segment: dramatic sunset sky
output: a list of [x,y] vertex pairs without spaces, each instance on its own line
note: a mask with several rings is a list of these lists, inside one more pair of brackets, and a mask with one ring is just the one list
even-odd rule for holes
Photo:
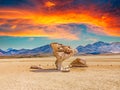
[[8,48],[13,48],[17,49],[26,48],[33,48],[41,46],[53,42],[57,42],[74,47],[81,45],[84,45],[98,41],[113,42],[119,42],[120,40],[120,0],[0,0],[0,49],[4,50]]

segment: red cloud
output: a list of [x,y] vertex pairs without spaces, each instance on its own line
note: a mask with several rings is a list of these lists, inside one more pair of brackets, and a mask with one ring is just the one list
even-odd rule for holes
[[[114,14],[109,12],[105,12],[102,10],[96,5],[92,4],[90,5],[88,4],[89,7],[84,6],[84,4],[78,4],[74,5],[73,2],[75,0],[67,0],[66,2],[63,0],[49,0],[51,1],[45,0],[31,0],[32,3],[33,1],[34,6],[32,9],[30,6],[11,8],[0,8],[0,18],[1,20],[0,25],[6,24],[10,26],[11,30],[11,31],[8,32],[0,31],[0,35],[15,36],[46,36],[52,38],[61,38],[74,39],[78,39],[78,38],[77,34],[73,33],[71,29],[69,29],[73,27],[71,27],[66,30],[65,26],[64,28],[60,28],[56,26],[59,25],[68,24],[72,23],[79,24],[83,23],[87,25],[90,32],[93,32],[97,34],[101,34],[113,36],[120,36],[120,26],[119,21],[120,23],[120,18],[119,16],[115,16]],[[37,28],[39,25],[43,26],[47,26],[47,30],[44,28]],[[28,28],[28,25],[30,25],[34,27],[30,27]],[[35,28],[34,26],[38,26],[36,27]],[[105,5],[102,6],[105,7]]]

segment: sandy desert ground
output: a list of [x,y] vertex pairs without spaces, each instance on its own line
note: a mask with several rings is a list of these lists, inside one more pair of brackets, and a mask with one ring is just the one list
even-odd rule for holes
[[[10,59],[0,59],[0,90],[120,90],[120,55],[98,55],[94,56],[81,56],[73,57],[68,60],[65,61],[63,65],[67,65],[73,60],[78,57],[85,59],[87,62],[88,67],[81,67],[71,68],[71,71],[69,72],[61,72],[56,70],[55,67],[54,63],[55,59],[54,57],[50,57],[34,58],[30,58]],[[44,69],[43,70],[39,69],[30,69],[30,66],[33,65],[39,65],[39,64],[43,66]]]

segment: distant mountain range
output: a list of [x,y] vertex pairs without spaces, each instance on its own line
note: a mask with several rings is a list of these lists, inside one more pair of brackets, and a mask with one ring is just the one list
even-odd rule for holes
[[[76,48],[78,50],[78,54],[97,54],[112,53],[120,53],[120,42],[107,43],[101,41],[91,44],[89,44],[85,46],[81,46],[81,45]],[[22,49],[18,50],[10,48],[6,51],[4,51],[0,49],[0,55],[3,56],[19,55],[29,55],[44,54],[52,54],[52,47],[51,49],[50,45],[46,45],[32,49]]]
[[78,50],[78,54],[98,54],[111,53],[120,53],[120,42],[107,43],[100,41],[92,44],[89,44],[85,46],[78,46],[76,49]]
[[11,48],[6,51],[4,51],[0,49],[0,55],[8,56],[13,55],[29,55],[42,54],[52,54],[52,47],[51,49],[50,45],[44,45],[46,46],[37,47],[39,48],[29,49],[22,49],[18,50],[14,49]]

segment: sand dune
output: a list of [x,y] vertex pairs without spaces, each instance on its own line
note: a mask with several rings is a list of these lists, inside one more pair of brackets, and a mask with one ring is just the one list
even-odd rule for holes
[[[71,68],[71,71],[69,72],[61,72],[56,70],[55,67],[54,63],[55,59],[54,57],[33,58],[29,58],[13,59],[0,59],[0,90],[120,90],[120,55],[112,55],[106,56],[108,55],[100,56],[102,55],[99,55],[95,56],[81,56],[73,57],[70,59],[65,61],[64,64],[64,65],[68,65],[71,61],[78,57],[81,58],[86,59],[88,66],[89,67],[83,67]],[[39,64],[43,66],[43,69],[30,69],[30,66],[33,65],[39,65]]]

